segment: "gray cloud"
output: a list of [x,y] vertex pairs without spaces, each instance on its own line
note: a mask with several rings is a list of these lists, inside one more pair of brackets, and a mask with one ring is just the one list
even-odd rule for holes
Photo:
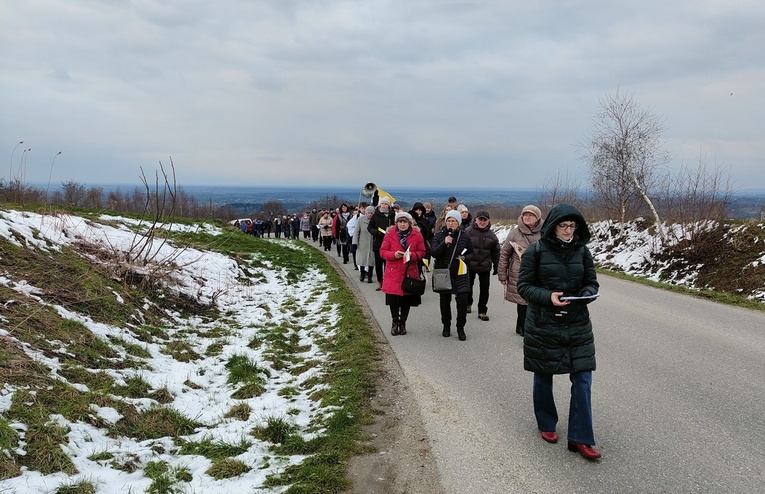
[[140,167],[150,168],[172,155],[182,183],[378,183],[452,185],[455,179],[468,186],[534,187],[563,169],[585,179],[577,145],[585,139],[601,98],[620,89],[666,118],[666,140],[674,165],[695,160],[700,149],[730,166],[736,183],[765,188],[761,165],[765,144],[762,113],[765,58],[760,48],[765,44],[765,4],[749,1],[702,1],[558,2],[554,5],[531,2],[405,0],[335,1],[149,1],[110,2],[43,0],[5,3],[0,12],[0,104],[0,130],[9,152],[20,139],[33,144],[26,169],[28,180],[47,181],[48,156],[61,150],[54,179],[90,182],[134,182]]

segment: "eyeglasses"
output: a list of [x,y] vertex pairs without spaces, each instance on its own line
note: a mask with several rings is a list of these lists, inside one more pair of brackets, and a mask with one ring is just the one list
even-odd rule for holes
[[575,230],[577,226],[576,223],[572,223],[566,224],[561,223],[561,224],[556,225],[558,229],[565,230]]

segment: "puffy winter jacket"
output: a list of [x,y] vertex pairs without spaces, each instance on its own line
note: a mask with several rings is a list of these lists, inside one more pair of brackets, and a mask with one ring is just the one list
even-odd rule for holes
[[493,267],[496,272],[498,266],[500,250],[500,244],[496,235],[491,229],[491,222],[484,228],[479,228],[475,222],[465,230],[471,238],[474,250],[474,254],[469,263],[469,269],[473,272],[477,273],[490,272]]
[[[590,238],[590,233],[584,218],[572,205],[558,205],[551,210],[542,228],[540,241],[530,245],[522,257],[518,282],[518,292],[529,304],[526,320],[524,342],[524,368],[529,371],[551,374],[562,374],[596,369],[594,337],[587,303],[576,301],[558,308],[552,304],[551,297],[552,292],[562,292],[566,294],[597,293],[599,287],[592,256],[586,245]],[[575,221],[577,225],[576,234],[570,243],[563,243],[555,236],[555,226],[562,221]]]
[[[435,235],[432,242],[431,253],[435,260],[434,265],[434,269],[450,267],[450,272],[452,284],[452,293],[470,293],[470,281],[467,268],[464,274],[458,275],[460,255],[466,264],[472,259],[474,252],[472,241],[470,237],[462,228],[458,228],[456,232],[449,232],[445,227]],[[445,242],[445,238],[451,234],[455,240],[449,246]],[[449,264],[454,252],[454,260]]]

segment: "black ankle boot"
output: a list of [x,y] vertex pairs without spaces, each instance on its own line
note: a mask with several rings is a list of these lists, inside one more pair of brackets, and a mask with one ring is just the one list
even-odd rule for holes
[[458,339],[461,341],[465,341],[466,340],[466,336],[464,330],[464,328],[458,327],[457,330],[458,335]]
[[445,337],[450,337],[450,326],[445,324],[443,327],[442,336]]
[[398,333],[400,335],[405,335],[407,334],[406,325],[406,320],[402,319],[401,319],[399,323],[398,330],[399,330]]
[[393,335],[394,336],[399,334],[399,322],[397,319],[393,319],[391,329],[391,335]]
[[361,268],[360,271],[360,278],[359,278],[362,283],[365,280],[366,276],[366,274],[363,268]]

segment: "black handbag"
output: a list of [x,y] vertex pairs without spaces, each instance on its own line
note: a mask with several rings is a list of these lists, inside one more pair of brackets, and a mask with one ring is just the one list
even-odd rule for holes
[[403,279],[401,287],[404,293],[410,295],[418,295],[420,296],[424,294],[426,285],[426,280],[419,268],[418,269],[418,277],[413,277],[409,275],[409,263],[407,262],[404,279]]

